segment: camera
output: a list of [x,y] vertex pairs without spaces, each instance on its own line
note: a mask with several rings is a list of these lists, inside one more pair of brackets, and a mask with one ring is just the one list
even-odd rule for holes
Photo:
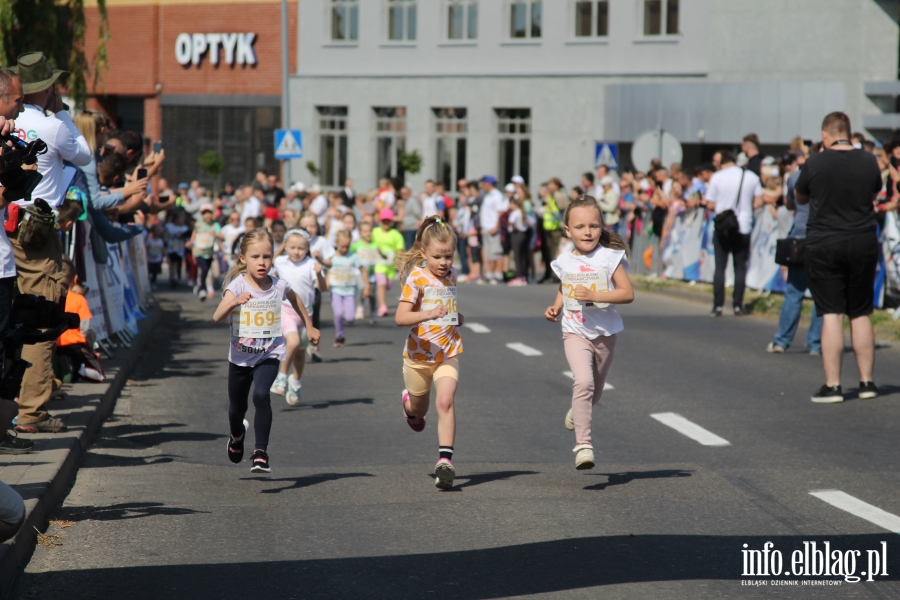
[[55,340],[66,330],[78,328],[80,324],[80,318],[77,314],[64,312],[63,305],[40,296],[25,294],[15,297],[10,315],[9,327],[2,341],[4,357],[0,357],[0,367],[4,359],[8,362],[9,368],[3,370],[3,376],[0,380],[0,398],[11,399],[18,396],[25,370],[32,365],[18,357],[21,346]]
[[25,142],[13,135],[0,136],[0,147],[3,151],[0,155],[0,183],[5,188],[4,197],[7,202],[28,198],[43,176],[36,170],[23,170],[21,166],[37,164],[38,156],[47,152],[47,145],[43,140],[37,139],[30,142]]

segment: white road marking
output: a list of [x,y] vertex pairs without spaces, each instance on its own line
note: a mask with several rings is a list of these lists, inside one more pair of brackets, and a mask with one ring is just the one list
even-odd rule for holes
[[808,492],[813,496],[818,498],[838,508],[894,533],[900,534],[900,517],[867,503],[840,490],[821,490]]
[[524,344],[520,343],[509,343],[505,345],[511,349],[516,351],[526,356],[541,356],[543,353],[540,351]]
[[484,325],[479,323],[470,323],[466,322],[464,326],[470,329],[476,333],[490,333],[490,329]]
[[[567,377],[571,379],[575,379],[572,371],[564,371],[563,374]],[[607,382],[604,385],[604,391],[616,389],[612,385]]]
[[669,412],[670,413],[657,413],[649,415],[653,418],[703,445],[710,446],[725,446],[732,445],[728,441],[718,436],[678,414]]

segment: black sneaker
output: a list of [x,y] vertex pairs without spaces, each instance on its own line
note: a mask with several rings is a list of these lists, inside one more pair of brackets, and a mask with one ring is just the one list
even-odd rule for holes
[[712,317],[722,317],[723,313],[723,311],[722,307],[714,307],[710,315]]
[[229,459],[232,463],[237,464],[241,462],[244,454],[244,441],[246,438],[248,423],[245,419],[243,422],[244,428],[244,434],[240,441],[235,441],[231,435],[229,435],[229,440],[227,446],[227,454]]
[[31,452],[34,447],[33,441],[25,439],[18,438],[15,432],[11,430],[6,432],[6,436],[0,443],[0,455],[12,455],[25,454]]
[[744,316],[746,314],[744,308],[741,306],[737,306],[733,308],[734,312],[734,315],[740,317],[740,316]]
[[267,452],[258,449],[253,452],[251,459],[252,465],[251,472],[256,473],[271,473],[271,469],[269,465]]
[[877,388],[874,383],[875,382],[860,382],[858,395],[860,399],[872,399],[878,397],[878,392]]
[[811,401],[815,403],[836,403],[843,402],[844,399],[841,386],[830,386],[824,385],[811,397]]

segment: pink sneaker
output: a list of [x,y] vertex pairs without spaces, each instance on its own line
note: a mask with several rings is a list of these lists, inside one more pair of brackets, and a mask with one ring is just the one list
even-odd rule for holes
[[381,317],[387,316],[389,311],[387,306],[383,305],[378,309],[378,316]]
[[424,430],[426,422],[424,417],[411,417],[406,411],[406,403],[409,398],[408,390],[404,389],[401,398],[403,413],[407,423],[412,430],[416,432],[420,432]]

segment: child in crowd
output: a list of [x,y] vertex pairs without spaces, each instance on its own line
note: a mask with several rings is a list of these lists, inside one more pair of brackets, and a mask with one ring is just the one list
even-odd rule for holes
[[[299,223],[300,228],[306,232],[309,237],[310,255],[325,267],[331,267],[333,257],[335,253],[333,245],[324,237],[319,234],[319,226],[316,216],[308,211],[302,214]],[[320,323],[321,311],[321,292],[316,288],[312,315],[314,326],[318,327]],[[310,357],[313,363],[322,362],[317,343],[312,343],[309,349]]]
[[220,233],[223,241],[224,253],[229,267],[234,266],[238,257],[234,254],[235,243],[238,237],[246,231],[245,227],[240,222],[240,213],[234,211],[229,214],[227,223],[221,228]]
[[404,353],[403,377],[406,388],[402,394],[403,413],[409,427],[418,432],[423,431],[429,406],[432,381],[436,390],[435,404],[439,415],[438,429],[439,457],[435,467],[435,485],[440,489],[451,489],[456,473],[452,461],[456,428],[454,400],[459,378],[458,356],[464,350],[458,327],[464,323],[463,315],[458,313],[456,293],[457,273],[452,265],[456,244],[456,236],[451,226],[442,218],[436,215],[427,218],[417,231],[415,242],[410,250],[397,256],[396,267],[406,277],[395,319],[398,326],[411,328]]
[[341,219],[344,230],[351,234],[351,244],[356,243],[360,238],[360,234],[358,229],[356,216],[351,212],[347,212]]
[[272,421],[270,389],[277,376],[280,362],[285,356],[285,343],[281,328],[281,305],[286,300],[305,323],[310,341],[318,342],[319,332],[314,328],[303,304],[286,281],[269,275],[272,266],[274,245],[271,235],[264,229],[257,229],[246,234],[241,243],[239,259],[228,275],[229,282],[214,315],[214,321],[220,323],[229,318],[232,334],[229,355],[229,371],[228,376],[230,436],[227,446],[227,456],[232,463],[240,463],[243,457],[247,424],[244,417],[248,408],[248,397],[253,386],[255,449],[251,457],[251,472],[271,473],[267,451]]
[[74,263],[68,258],[64,256],[62,265],[64,274],[67,278],[69,290],[66,296],[65,312],[78,314],[80,319],[80,328],[67,330],[57,340],[57,354],[67,358],[70,362],[74,376],[72,381],[77,381],[79,377],[98,382],[106,381],[105,372],[100,362],[97,354],[93,351],[95,335],[90,326],[92,315],[84,295],[86,291],[77,281],[76,269]]
[[213,296],[213,286],[207,287],[207,277],[211,269],[216,245],[220,238],[220,226],[212,220],[214,211],[212,204],[206,203],[200,206],[201,220],[194,223],[194,229],[189,243],[198,268],[196,287],[196,292],[201,302]]
[[[316,290],[327,291],[327,285],[322,264],[309,256],[309,240],[297,230],[286,235],[284,246],[284,254],[275,259],[274,268],[278,277],[287,281],[309,313],[314,302]],[[289,303],[282,303],[282,331],[286,342],[285,359],[281,362],[278,375],[270,390],[273,394],[284,395],[288,404],[293,405],[299,403],[302,386],[301,381],[306,359],[306,351],[309,345],[308,334],[303,321]],[[288,374],[293,364],[293,374],[288,378]]]
[[182,266],[184,258],[185,244],[185,237],[190,228],[186,224],[187,214],[181,210],[177,210],[170,213],[164,228],[168,253],[169,270],[170,284],[173,289],[176,288],[182,276]]
[[337,247],[336,254],[332,259],[332,268],[329,272],[329,285],[332,291],[332,307],[334,315],[334,323],[336,332],[335,347],[342,347],[345,341],[344,323],[353,323],[355,315],[355,298],[357,293],[358,281],[360,277],[364,283],[363,297],[369,297],[370,289],[366,270],[363,266],[358,256],[350,253],[351,235],[347,230],[340,230],[336,235]]
[[145,241],[145,245],[147,257],[149,279],[151,284],[155,285],[157,278],[162,273],[162,264],[165,251],[165,242],[163,239],[163,231],[161,225],[157,224],[151,227]]
[[[351,245],[351,251],[359,257],[361,265],[365,268],[370,289],[372,285],[376,283],[374,269],[376,264],[381,260],[381,256],[372,239],[373,227],[371,223],[367,222],[362,222],[359,227],[360,239]],[[370,309],[370,315],[371,323],[374,324],[376,315],[376,300],[374,295],[370,293],[368,296],[368,302]],[[360,320],[364,319],[364,311],[363,302],[360,302],[356,311],[356,320]]]
[[394,212],[389,208],[383,208],[378,215],[381,225],[378,229],[373,230],[372,239],[381,256],[382,261],[375,265],[375,271],[378,306],[378,316],[382,317],[388,315],[386,294],[397,274],[393,263],[396,255],[404,250],[404,242],[402,234],[393,227],[394,219]]
[[563,219],[565,232],[575,246],[572,250],[563,254],[551,263],[551,268],[561,281],[554,303],[545,310],[545,318],[553,323],[562,320],[563,341],[566,357],[573,374],[572,406],[565,417],[565,428],[576,431],[575,466],[580,470],[594,468],[594,457],[591,436],[592,407],[599,401],[612,360],[618,332],[624,329],[622,321],[613,304],[630,304],[635,296],[627,272],[626,243],[617,234],[604,229],[600,207],[592,197],[583,195],[570,202]]
[[279,251],[284,242],[287,229],[285,223],[280,219],[274,219],[271,224],[270,229],[275,245],[275,251],[276,255],[279,254]]

